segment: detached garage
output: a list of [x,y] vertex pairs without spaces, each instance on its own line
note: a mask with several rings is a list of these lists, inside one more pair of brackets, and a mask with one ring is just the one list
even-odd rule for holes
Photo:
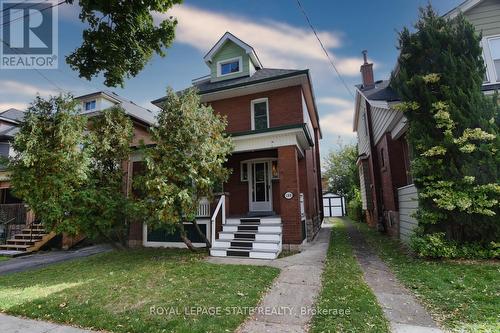
[[327,192],[323,194],[323,201],[324,217],[337,217],[346,215],[345,198],[334,193]]

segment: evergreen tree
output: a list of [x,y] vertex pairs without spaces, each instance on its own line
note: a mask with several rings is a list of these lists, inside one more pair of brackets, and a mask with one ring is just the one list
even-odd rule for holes
[[495,97],[485,96],[481,91],[485,71],[480,43],[481,37],[462,15],[450,20],[439,16],[429,6],[423,10],[413,32],[406,28],[399,35],[400,54],[398,71],[393,73],[392,86],[399,92],[403,102],[400,106],[409,121],[408,139],[413,151],[412,170],[415,184],[419,191],[419,207],[417,215],[421,231],[425,234],[442,233],[450,241],[461,244],[468,242],[479,242],[483,244],[500,239],[499,203],[500,187],[498,182],[500,165],[498,128],[499,124],[499,108]]

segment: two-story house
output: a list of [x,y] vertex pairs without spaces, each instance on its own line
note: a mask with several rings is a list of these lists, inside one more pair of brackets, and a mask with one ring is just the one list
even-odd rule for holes
[[[5,169],[0,167],[0,241],[6,238],[6,244],[0,244],[0,251],[4,251],[10,255],[15,255],[38,250],[50,241],[52,245],[56,245],[52,239],[57,235],[48,232],[42,226],[34,224],[35,218],[32,213],[28,211],[22,201],[11,194],[11,186],[8,173]],[[97,115],[103,110],[115,106],[120,106],[132,121],[134,132],[132,146],[138,146],[140,142],[150,143],[148,128],[155,123],[154,112],[139,106],[133,102],[109,91],[99,91],[77,97],[81,114],[90,117]],[[16,109],[10,109],[0,113],[0,155],[4,157],[14,156],[15,152],[11,147],[11,143],[19,129],[19,125],[24,116],[24,112]],[[59,244],[64,248],[68,248],[80,240],[83,236],[71,237],[62,233]],[[124,163],[125,168],[128,163]]]
[[[364,63],[361,67],[362,84],[356,86],[356,95],[353,130],[357,133],[359,155],[358,164],[361,187],[362,205],[368,225],[382,227],[392,236],[397,237],[406,242],[417,224],[413,214],[418,206],[417,197],[417,190],[413,184],[410,166],[411,153],[405,135],[407,128],[407,121],[403,114],[393,107],[399,102],[399,97],[389,85],[389,80],[374,81],[372,65],[367,62],[365,54]],[[491,94],[500,88],[500,0],[466,0],[443,16],[451,19],[461,13],[469,20],[482,35],[483,56],[486,67],[486,74],[482,89],[485,94]]]
[[[214,240],[211,255],[222,256],[230,255],[257,258],[276,258],[283,247],[295,247],[312,238],[318,230],[322,221],[321,183],[319,145],[321,134],[317,110],[309,70],[266,69],[251,46],[227,32],[203,58],[210,70],[210,74],[192,81],[193,86],[197,88],[203,102],[211,105],[216,113],[226,116],[228,123],[226,131],[232,137],[235,147],[226,166],[232,170],[230,178],[223,186],[225,210],[223,220],[214,228],[206,217],[200,216],[199,224]],[[148,230],[146,226],[136,226],[131,229],[131,242],[148,246],[168,246],[180,240],[159,230]],[[158,98],[151,103],[160,106],[164,98]],[[139,158],[134,158],[136,167],[140,170]],[[191,236],[196,238],[195,233],[188,229]]]

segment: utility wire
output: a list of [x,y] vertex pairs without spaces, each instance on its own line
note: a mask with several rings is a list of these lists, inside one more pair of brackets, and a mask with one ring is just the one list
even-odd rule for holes
[[313,32],[320,45],[328,60],[335,72],[339,79],[342,83],[351,96],[354,98],[354,94],[353,93],[338,70],[333,60],[330,56],[328,52],[323,43],[319,37],[307,14],[300,1],[301,0],[296,0],[298,6],[306,20],[309,26]]

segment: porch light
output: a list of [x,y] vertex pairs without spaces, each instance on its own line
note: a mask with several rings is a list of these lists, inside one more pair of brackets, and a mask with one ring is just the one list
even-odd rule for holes
[[273,160],[271,166],[272,179],[279,179],[279,175],[278,164],[277,160]]

